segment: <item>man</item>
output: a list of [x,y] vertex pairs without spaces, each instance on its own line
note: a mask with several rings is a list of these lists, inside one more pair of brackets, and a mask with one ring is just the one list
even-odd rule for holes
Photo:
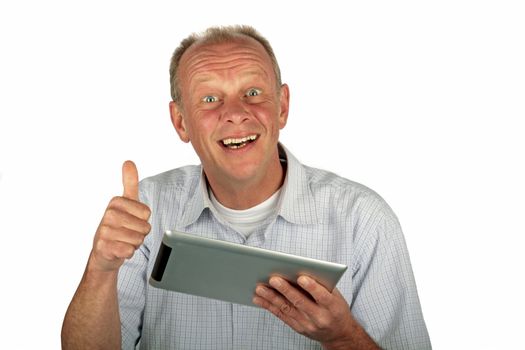
[[[397,219],[385,202],[371,190],[330,173],[301,165],[279,142],[279,132],[287,124],[290,88],[281,82],[279,68],[269,43],[250,27],[209,28],[203,35],[194,35],[184,40],[174,54],[170,68],[172,99],[170,106],[171,120],[182,142],[191,142],[202,163],[202,167],[191,166],[173,170],[142,181],[139,188],[137,170],[132,161],[123,164],[124,195],[111,201],[97,230],[85,273],[65,317],[62,334],[63,348],[134,348],[138,342],[141,349],[353,349],[429,349],[430,345],[420,306],[405,244]],[[350,267],[332,293],[311,278],[302,275],[296,282],[272,277],[269,286],[255,286],[254,301],[261,308],[256,308],[157,289],[147,284],[164,230],[172,228],[194,234],[341,263]]]

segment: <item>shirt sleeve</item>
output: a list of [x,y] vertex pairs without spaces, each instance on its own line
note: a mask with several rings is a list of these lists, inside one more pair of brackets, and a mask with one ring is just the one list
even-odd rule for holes
[[401,349],[405,350],[414,349],[420,350],[431,349],[431,344],[424,321],[406,244],[398,220],[388,207],[375,214],[374,225],[369,226],[361,232],[356,232],[356,257],[353,269],[353,278],[354,290],[351,308],[354,318],[364,327],[367,332],[378,344],[382,349]]
[[[119,271],[117,288],[118,294],[121,328],[122,344],[122,349],[135,349],[141,337],[142,325],[145,306],[147,275],[147,271],[150,252],[148,246],[149,234],[144,243],[135,252],[132,258],[126,261],[121,267]],[[141,202],[145,202],[145,197],[141,186],[140,198]]]
[[125,262],[120,269],[118,279],[118,294],[121,324],[122,344],[122,349],[134,349],[140,338],[145,302],[146,274],[147,258],[142,247],[135,252],[132,259]]

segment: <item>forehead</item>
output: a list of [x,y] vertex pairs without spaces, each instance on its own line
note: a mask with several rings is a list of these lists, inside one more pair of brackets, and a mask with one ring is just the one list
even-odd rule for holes
[[182,80],[190,83],[195,82],[204,81],[215,75],[233,74],[242,72],[251,75],[262,75],[273,81],[274,78],[272,60],[262,45],[254,39],[250,38],[239,38],[234,41],[219,43],[196,43],[187,50],[182,57],[179,66],[179,75]]

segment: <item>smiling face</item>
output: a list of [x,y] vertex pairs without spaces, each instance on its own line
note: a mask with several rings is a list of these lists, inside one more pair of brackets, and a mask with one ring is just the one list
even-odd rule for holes
[[179,66],[180,86],[182,97],[182,107],[171,102],[170,109],[173,124],[183,142],[191,142],[203,165],[204,170],[215,194],[223,190],[250,188],[271,195],[281,184],[283,175],[278,156],[277,144],[280,130],[285,126],[288,114],[289,94],[287,85],[278,88],[271,60],[261,44],[251,38],[241,38],[233,42],[214,44],[195,44],[184,53]]

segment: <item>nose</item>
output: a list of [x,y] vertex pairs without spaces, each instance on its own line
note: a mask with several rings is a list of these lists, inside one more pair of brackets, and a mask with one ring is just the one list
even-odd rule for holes
[[250,118],[250,114],[248,110],[242,100],[235,100],[226,102],[223,106],[223,111],[222,115],[225,122],[236,124],[241,124],[246,121]]

